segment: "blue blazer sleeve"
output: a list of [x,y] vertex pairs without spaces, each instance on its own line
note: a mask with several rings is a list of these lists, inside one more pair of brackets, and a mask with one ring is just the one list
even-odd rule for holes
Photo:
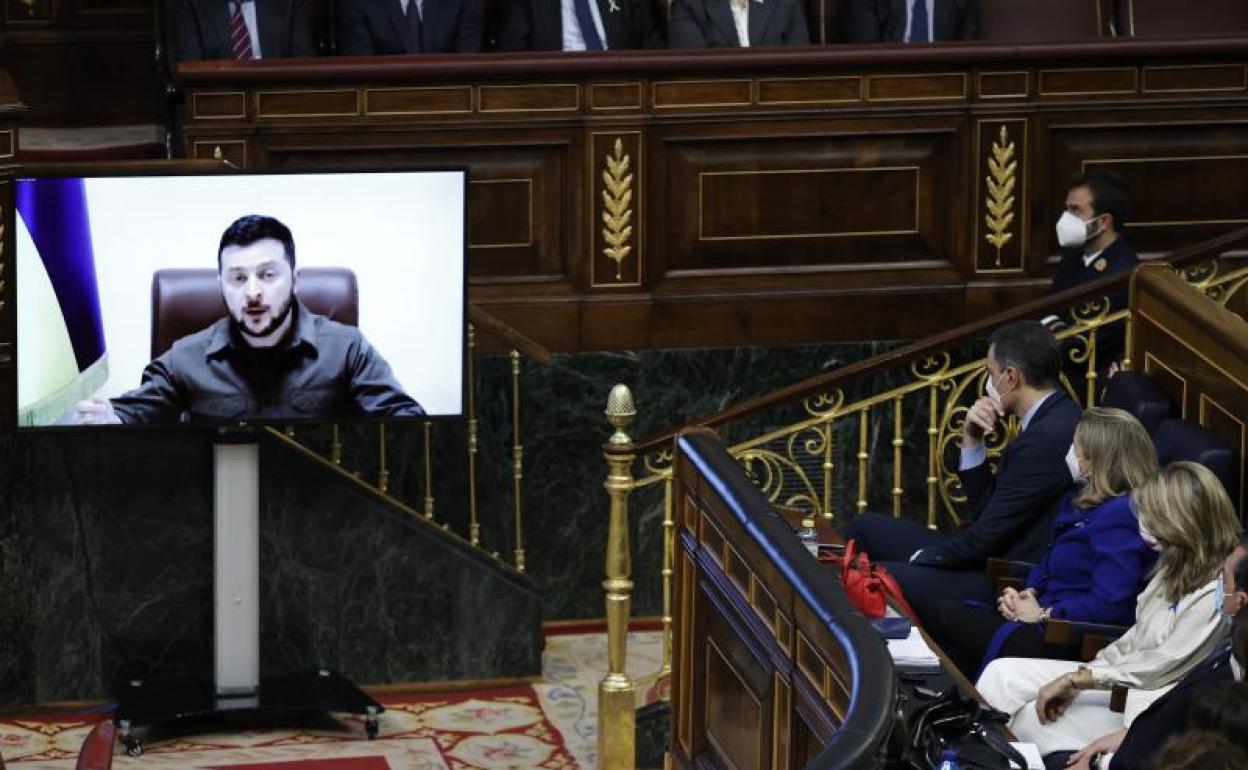
[[961,474],[975,520],[968,528],[933,547],[925,549],[915,560],[916,564],[949,568],[975,568],[981,566],[988,557],[1006,552],[1006,544],[1023,529],[1043,521],[1060,495],[1072,481],[1062,458],[1044,441],[1027,441],[1019,438],[1007,462],[1002,462],[996,477],[991,478],[985,464]]
[[1095,509],[1089,519],[1087,538],[1091,549],[1092,581],[1087,592],[1080,594],[1068,594],[1052,604],[1054,617],[1078,621],[1124,624],[1129,625],[1134,621],[1135,604],[1145,572],[1151,564],[1150,553],[1139,534],[1137,520],[1130,508],[1128,496],[1108,499]]

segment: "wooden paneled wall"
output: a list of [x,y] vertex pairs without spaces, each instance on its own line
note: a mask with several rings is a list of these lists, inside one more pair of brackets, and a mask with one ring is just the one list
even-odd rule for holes
[[1248,223],[1248,40],[1017,46],[951,46],[924,52],[901,48],[679,53],[349,59],[288,62],[184,64],[187,149],[198,158],[220,155],[250,169],[352,169],[463,164],[470,168],[470,267],[474,300],[554,350],[603,349],[922,337],[1043,292],[1057,249],[1053,230],[1070,176],[1083,170],[1109,169],[1125,175],[1133,187],[1136,213],[1126,235],[1139,251],[1159,253]]

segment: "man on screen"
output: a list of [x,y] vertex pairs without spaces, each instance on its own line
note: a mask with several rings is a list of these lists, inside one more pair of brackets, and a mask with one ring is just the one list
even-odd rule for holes
[[111,400],[94,399],[77,404],[74,417],[78,423],[163,423],[195,418],[220,421],[348,416],[419,417],[425,412],[400,386],[387,363],[357,330],[311,312],[298,300],[293,237],[287,227],[272,217],[249,215],[236,220],[222,235],[218,252],[219,277],[228,316],[182,339],[146,367],[139,387]]

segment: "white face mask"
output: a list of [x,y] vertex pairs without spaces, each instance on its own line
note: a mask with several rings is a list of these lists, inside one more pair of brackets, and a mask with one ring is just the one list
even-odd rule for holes
[[991,374],[989,372],[987,379],[985,390],[988,397],[998,402],[1000,402],[1004,394],[1000,393],[997,388],[994,380]]
[[1074,446],[1072,443],[1065,457],[1066,464],[1074,482],[1078,484],[1086,483],[1089,474],[1083,473],[1079,465]]
[[1230,660],[1230,665],[1234,680],[1237,681],[1243,681],[1243,670],[1238,661],[1232,656]]
[[1100,230],[1089,232],[1090,228],[1095,220],[1084,221],[1071,212],[1067,211],[1061,215],[1056,225],[1056,231],[1059,244],[1064,248],[1078,248],[1084,246],[1087,242],[1100,234]]
[[1139,533],[1141,538],[1150,549],[1158,552],[1162,550],[1162,546],[1158,540],[1151,533],[1140,519],[1138,527]]

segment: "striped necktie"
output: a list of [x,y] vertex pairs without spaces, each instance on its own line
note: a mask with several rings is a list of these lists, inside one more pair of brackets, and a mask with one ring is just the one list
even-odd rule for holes
[[252,60],[254,56],[250,36],[242,9],[242,1],[229,3],[232,9],[230,30],[231,46],[234,59],[239,61]]

